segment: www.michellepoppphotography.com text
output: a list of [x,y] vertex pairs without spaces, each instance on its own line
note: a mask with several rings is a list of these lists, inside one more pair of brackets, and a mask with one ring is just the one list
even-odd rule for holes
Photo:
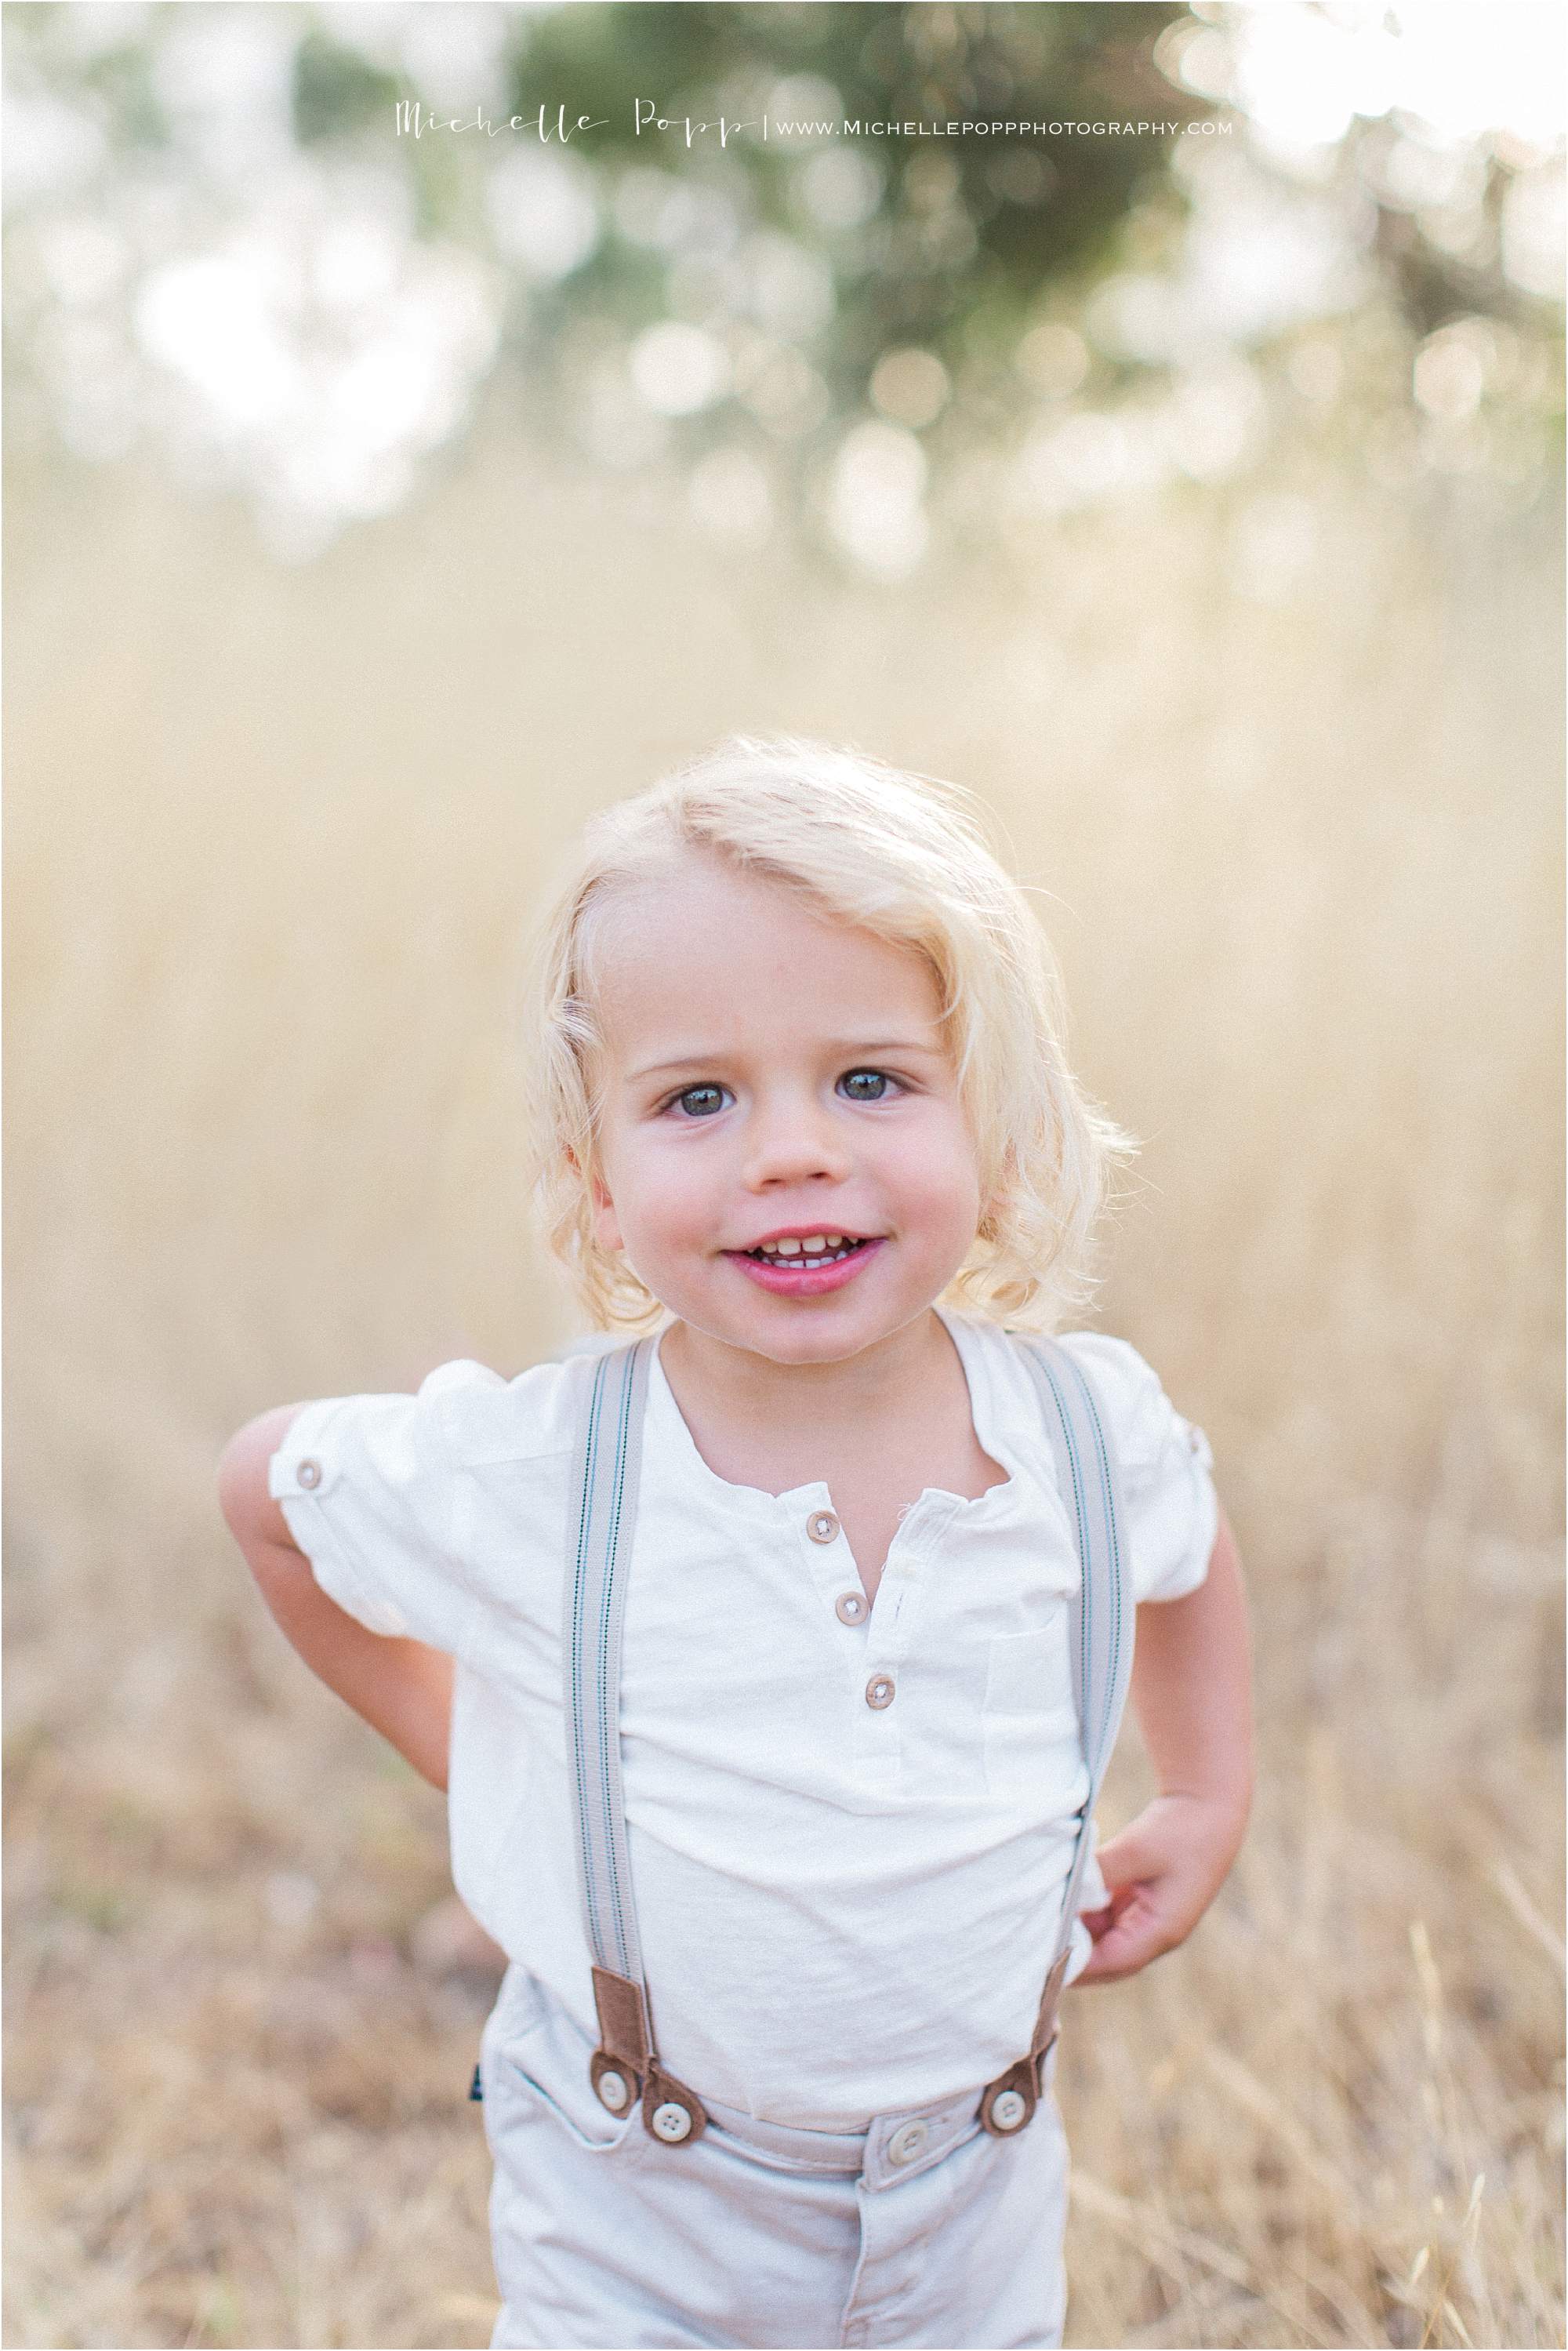
[[[632,130],[637,137],[677,141],[691,149],[700,141],[716,140],[722,148],[744,134],[767,143],[776,140],[847,138],[1163,137],[1229,134],[1232,125],[1226,120],[1210,118],[1186,122],[1153,120],[876,119],[868,117],[800,119],[769,116],[733,120],[722,115],[713,120],[661,112],[653,99],[634,99]],[[543,143],[565,143],[609,126],[609,119],[570,114],[565,102],[504,118],[493,117],[479,106],[465,115],[445,114],[417,100],[404,99],[395,102],[395,135],[418,139],[432,133],[496,137],[507,135],[533,136]]]

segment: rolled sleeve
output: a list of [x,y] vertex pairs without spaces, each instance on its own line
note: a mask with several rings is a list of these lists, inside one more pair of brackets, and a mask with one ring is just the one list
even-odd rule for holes
[[1119,1459],[1123,1497],[1137,1603],[1174,1601],[1196,1590],[1205,1580],[1218,1523],[1210,1446],[1202,1429],[1187,1422],[1175,1409],[1153,1370],[1127,1343],[1096,1333],[1074,1335],[1065,1343],[1094,1382],[1111,1423]]
[[430,1381],[417,1395],[361,1395],[315,1401],[298,1413],[269,1465],[269,1489],[323,1592],[369,1629],[388,1636],[411,1635],[455,1655],[465,1647],[472,1602],[453,1552],[454,1481],[442,1441],[441,1388]]

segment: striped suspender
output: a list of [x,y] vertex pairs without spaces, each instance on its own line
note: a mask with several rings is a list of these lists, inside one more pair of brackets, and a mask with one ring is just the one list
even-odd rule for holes
[[[571,1489],[578,1505],[570,1529],[564,1648],[567,1722],[572,1757],[580,1886],[591,1950],[600,2042],[590,2066],[593,2088],[609,2111],[622,2115],[640,2095],[645,2128],[667,2145],[695,2139],[707,2123],[700,2099],[661,2067],[653,2041],[627,1851],[619,1737],[622,1631],[637,1495],[646,1393],[654,1340],[646,1339],[597,1359],[579,1433]],[[1089,1782],[1050,1968],[1030,2052],[983,2092],[979,2118],[993,2135],[1009,2136],[1030,2122],[1038,2102],[1040,2062],[1052,2045],[1080,1888],[1091,1848],[1093,1809],[1124,1710],[1131,1670],[1134,1616],[1114,1457],[1091,1384],[1070,1354],[1053,1341],[1014,1335],[1039,1395],[1062,1494],[1074,1525],[1082,1578],[1069,1614],[1072,1672]]]
[[579,1433],[571,1488],[578,1507],[570,1529],[564,1649],[568,1732],[572,1750],[580,1889],[593,1960],[592,1980],[601,2040],[591,2064],[591,2085],[609,2111],[623,2115],[640,2094],[644,2126],[653,2136],[672,2146],[700,2136],[707,2117],[699,2099],[658,2065],[643,1969],[627,1848],[620,1756],[621,1654],[629,1561],[634,1527],[648,1377],[654,1341],[646,1339],[598,1359]]
[[1038,1391],[1057,1472],[1058,1485],[1072,1523],[1082,1573],[1068,1616],[1072,1677],[1089,1783],[1080,1817],[1073,1860],[1065,1886],[1054,1949],[1029,2053],[985,2088],[980,2121],[994,2135],[1007,2136],[1028,2125],[1038,2103],[1040,2064],[1056,2038],[1058,2006],[1068,1966],[1080,1889],[1092,1846],[1093,1810],[1124,1712],[1132,1667],[1135,1613],[1115,1456],[1092,1385],[1071,1355],[1055,1341],[1013,1333]]

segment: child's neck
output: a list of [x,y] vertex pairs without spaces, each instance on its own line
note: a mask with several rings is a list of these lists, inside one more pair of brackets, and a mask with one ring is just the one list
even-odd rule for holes
[[751,1426],[776,1437],[819,1436],[825,1426],[873,1424],[884,1415],[905,1413],[920,1392],[950,1384],[955,1358],[952,1341],[935,1309],[927,1309],[913,1322],[849,1358],[830,1362],[782,1363],[727,1343],[679,1321],[670,1326],[661,1342],[661,1361],[679,1400],[700,1401],[735,1426]]
[[963,1497],[979,1496],[1007,1475],[984,1451],[975,1432],[963,1364],[942,1320],[930,1309],[906,1327],[844,1362],[782,1365],[676,1322],[664,1336],[661,1361],[698,1453],[717,1476],[735,1484],[781,1495],[807,1484],[825,1483],[867,1594],[874,1601],[882,1569],[905,1513],[929,1486]]

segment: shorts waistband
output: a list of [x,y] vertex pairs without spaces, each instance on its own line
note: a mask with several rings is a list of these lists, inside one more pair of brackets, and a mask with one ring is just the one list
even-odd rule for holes
[[771,2123],[704,2096],[710,2128],[737,2142],[756,2161],[789,2172],[862,2179],[868,2189],[884,2188],[924,2172],[980,2132],[979,2095],[973,2091],[914,2109],[873,2117],[863,2131],[850,2133],[831,2133]]
[[[924,2172],[979,2133],[982,2089],[972,2089],[910,2109],[875,2116],[861,2129],[840,2133],[775,2123],[727,2105],[695,2085],[715,2134],[765,2167],[794,2174],[860,2179],[868,2189],[884,2188]],[[592,2044],[556,1995],[520,1968],[513,1967],[503,1988],[491,2027],[512,2025],[518,2009],[536,2023],[549,2025],[549,2038],[563,2064],[580,2071],[585,2085]],[[1054,2047],[1046,2058],[1042,2075],[1048,2098],[1057,2054]]]

